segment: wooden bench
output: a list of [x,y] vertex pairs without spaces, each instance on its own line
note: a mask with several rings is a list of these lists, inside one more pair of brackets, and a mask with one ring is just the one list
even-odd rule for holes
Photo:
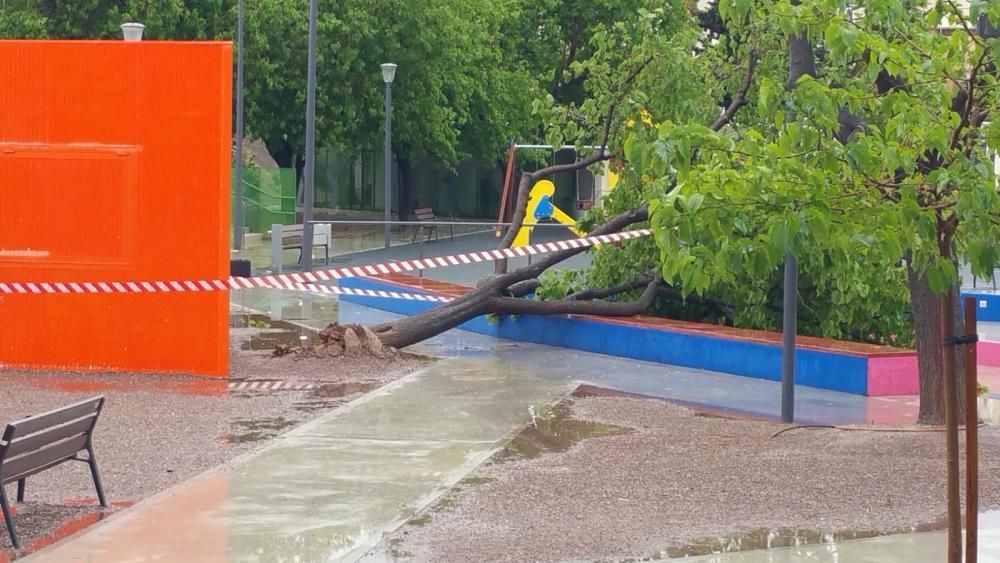
[[[5,486],[10,483],[17,482],[17,502],[24,502],[25,478],[69,461],[82,461],[89,465],[101,507],[107,507],[92,444],[92,434],[104,403],[102,396],[9,423],[0,440],[0,505],[13,546],[20,548],[12,519]],[[86,458],[80,457],[82,451],[88,452]]]
[[[301,262],[303,249],[302,245],[304,238],[304,225],[300,224],[295,224],[291,225],[284,225],[281,230],[281,235],[282,249],[296,249],[300,250],[299,262]],[[331,242],[332,234],[332,226],[329,224],[313,224],[313,248],[320,247],[324,248],[325,254],[325,263],[329,263],[329,246]]]
[[[424,222],[435,222],[438,220],[432,208],[422,208],[414,211],[417,221]],[[422,225],[415,228],[412,242],[415,242],[422,231],[426,229],[428,234],[425,240],[429,241],[432,235],[438,240],[438,225],[432,225],[424,226]],[[449,227],[450,231],[450,235],[453,239],[453,227]]]

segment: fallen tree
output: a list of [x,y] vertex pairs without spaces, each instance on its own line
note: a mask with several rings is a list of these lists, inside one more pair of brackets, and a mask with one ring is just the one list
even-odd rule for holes
[[[928,14],[897,10],[894,3],[873,4],[862,14],[845,14],[837,1],[759,1],[726,5],[723,21],[737,29],[715,43],[677,31],[666,39],[658,28],[664,22],[645,14],[628,40],[605,38],[590,64],[575,68],[591,81],[592,103],[542,111],[551,144],[560,144],[567,131],[600,139],[598,150],[574,163],[521,174],[514,225],[500,243],[509,246],[526,208],[532,183],[554,173],[577,170],[612,158],[622,165],[622,182],[603,207],[588,216],[592,234],[609,234],[646,221],[654,231],[653,241],[635,241],[623,252],[597,250],[594,266],[555,298],[542,274],[583,249],[554,252],[534,264],[508,272],[505,263],[467,294],[428,312],[371,328],[385,345],[404,348],[483,314],[583,314],[627,317],[670,302],[730,310],[728,322],[752,328],[779,329],[781,263],[786,249],[796,252],[800,263],[800,324],[807,334],[897,344],[917,344],[921,385],[921,423],[942,422],[942,355],[938,294],[957,290],[957,261],[967,258],[976,273],[988,275],[1000,257],[992,245],[1000,236],[1000,207],[994,170],[979,155],[978,148],[1000,149],[1000,129],[993,124],[980,134],[990,110],[999,103],[994,53],[1000,52],[997,39],[976,36],[966,15],[949,3],[938,3]],[[689,68],[700,69],[696,86],[727,101],[716,116],[707,115],[700,103],[677,77]],[[962,24],[949,38],[938,33],[934,16]],[[546,293],[545,299],[524,299],[530,292]],[[670,87],[656,82],[670,75]],[[1000,20],[1000,7],[989,16]]]
[[[614,317],[635,316],[648,311],[657,297],[678,301],[713,302],[693,293],[684,294],[664,283],[658,272],[645,275],[637,280],[604,288],[593,288],[555,300],[531,300],[523,297],[540,286],[540,275],[565,260],[583,252],[587,248],[578,248],[551,253],[530,265],[507,272],[507,260],[496,261],[496,274],[483,280],[467,294],[424,313],[372,327],[372,331],[388,346],[396,348],[408,346],[434,336],[481,315],[516,315],[523,314],[544,315],[575,314]],[[632,86],[656,58],[656,54],[639,51],[628,54],[621,63],[626,70],[620,80],[611,81],[604,90],[607,109],[602,112],[601,135],[597,150],[573,163],[546,167],[536,171],[522,173],[518,187],[513,222],[499,243],[499,248],[509,248],[522,225],[532,186],[539,180],[561,173],[583,169],[616,157],[623,158],[608,149],[610,141],[627,120],[622,120],[617,112],[632,92]],[[756,66],[756,55],[751,52],[748,57],[743,79],[723,113],[708,126],[717,132],[731,122],[739,109],[746,105]],[[616,233],[636,224],[648,222],[648,205],[642,204],[617,215],[587,233],[593,236]],[[641,289],[642,293],[632,300],[610,301],[605,299]]]

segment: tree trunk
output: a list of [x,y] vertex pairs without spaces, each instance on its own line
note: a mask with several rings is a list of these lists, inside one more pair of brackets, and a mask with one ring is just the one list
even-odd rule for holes
[[[385,345],[398,349],[423,341],[481,315],[493,312],[504,313],[519,312],[541,314],[579,313],[583,314],[632,315],[647,309],[652,302],[652,295],[647,292],[639,303],[618,303],[567,301],[544,302],[521,299],[514,301],[509,295],[523,294],[522,282],[535,279],[543,272],[559,262],[583,252],[584,248],[575,248],[547,254],[536,262],[505,274],[492,276],[481,281],[477,287],[463,296],[423,313],[372,327],[373,331]],[[592,231],[595,236],[617,232],[628,226],[649,219],[646,205],[619,215]]]
[[[511,221],[512,225],[508,227],[498,245],[499,249],[510,248],[522,224],[527,207],[533,180],[531,173],[527,172],[523,172],[520,178],[516,194],[515,204],[511,213]],[[495,261],[495,274],[503,274],[507,272],[508,264],[507,259],[503,259]]]
[[481,286],[459,298],[421,314],[403,318],[371,328],[384,345],[399,349],[422,341],[456,327],[469,320],[486,313],[487,300],[497,288]]
[[[944,403],[943,354],[940,307],[940,296],[931,290],[925,276],[920,276],[908,265],[908,284],[911,296],[913,319],[918,360],[920,401],[918,423],[939,425],[944,424]],[[954,346],[959,418],[964,417],[965,408],[964,375],[964,356],[962,347]],[[952,291],[955,310],[955,335],[964,335],[964,326],[958,287],[954,287]]]
[[413,174],[413,167],[411,161],[400,153],[397,153],[398,176],[397,197],[397,211],[399,220],[404,220],[404,218],[412,215],[416,203],[415,196],[412,184]]
[[295,156],[293,146],[285,139],[279,138],[277,139],[265,140],[265,146],[271,156],[279,167],[289,169],[293,167],[295,160]]

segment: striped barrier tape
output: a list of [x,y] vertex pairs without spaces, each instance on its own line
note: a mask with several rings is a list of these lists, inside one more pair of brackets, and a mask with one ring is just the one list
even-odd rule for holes
[[[303,289],[299,286],[356,277],[368,277],[394,273],[399,273],[493,261],[589,247],[601,244],[609,244],[643,237],[652,234],[648,228],[612,234],[592,236],[537,244],[522,247],[481,251],[420,259],[406,260],[297,273],[280,274],[249,277],[231,277],[226,280],[168,281],[63,282],[0,282],[0,294],[79,294],[124,293],[186,292],[237,290],[258,288]],[[353,290],[314,285],[323,293],[376,296],[384,295],[369,295],[368,290]],[[423,296],[411,298],[418,300],[438,300]],[[390,294],[396,297],[404,294],[397,292],[374,292]],[[415,297],[420,294],[407,294]]]
[[234,391],[273,391],[284,390],[288,391],[295,390],[309,390],[316,389],[318,386],[314,384],[296,384],[285,381],[265,380],[246,380],[238,382],[229,382],[228,389]]

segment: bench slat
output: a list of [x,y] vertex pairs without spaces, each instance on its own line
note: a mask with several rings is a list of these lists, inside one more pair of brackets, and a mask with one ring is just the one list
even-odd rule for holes
[[0,467],[4,482],[11,482],[56,465],[68,459],[86,447],[89,438],[88,434],[82,434],[33,452],[14,458],[5,460]]
[[99,413],[103,402],[103,397],[97,397],[72,405],[43,413],[13,422],[7,425],[15,430],[13,435],[8,436],[11,440],[31,434],[55,425],[61,424],[91,414]]
[[76,435],[91,433],[97,421],[97,412],[80,419],[52,427],[36,433],[12,440],[4,453],[4,457],[9,459],[22,454],[36,450],[46,445],[60,441]]

